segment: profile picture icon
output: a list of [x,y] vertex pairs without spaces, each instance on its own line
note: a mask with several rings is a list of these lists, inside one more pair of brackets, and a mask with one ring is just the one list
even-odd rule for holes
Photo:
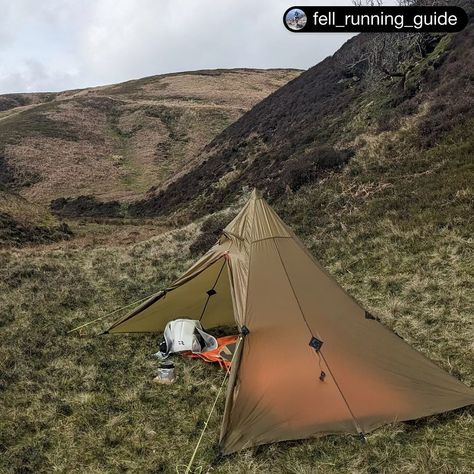
[[288,27],[292,30],[296,31],[300,30],[306,26],[307,20],[307,16],[303,10],[295,8],[288,11],[285,16],[285,22]]

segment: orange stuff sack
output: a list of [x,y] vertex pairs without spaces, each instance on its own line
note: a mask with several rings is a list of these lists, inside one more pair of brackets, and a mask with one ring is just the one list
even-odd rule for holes
[[205,361],[211,363],[218,363],[221,368],[228,370],[230,369],[233,356],[239,336],[237,335],[232,335],[223,337],[217,338],[217,348],[209,351],[198,353],[187,352],[182,354],[183,356],[193,358],[200,358]]

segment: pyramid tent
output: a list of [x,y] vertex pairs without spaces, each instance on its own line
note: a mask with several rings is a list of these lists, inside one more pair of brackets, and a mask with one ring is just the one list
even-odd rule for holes
[[224,229],[218,242],[169,288],[155,295],[131,313],[111,326],[109,333],[162,331],[168,321],[181,317],[200,319],[205,327],[237,324],[242,335],[231,369],[220,439],[221,452],[225,454],[261,444],[339,433],[365,434],[384,424],[417,418],[454,409],[474,403],[474,391],[438,367],[388,329],[350,297],[315,259],[260,195],[254,190],[250,199],[233,221]]

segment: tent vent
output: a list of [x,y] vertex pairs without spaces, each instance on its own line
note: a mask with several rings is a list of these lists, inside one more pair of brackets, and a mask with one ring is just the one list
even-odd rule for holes
[[241,333],[243,336],[247,336],[250,332],[248,328],[245,325],[241,327]]
[[217,292],[213,289],[208,290],[206,293],[209,295],[207,296],[212,296],[216,294]]
[[326,376],[326,373],[323,371],[321,371],[319,378],[320,381],[324,381]]
[[323,344],[323,341],[320,340],[315,337],[312,337],[309,343],[310,346],[315,349],[316,352],[319,352]]

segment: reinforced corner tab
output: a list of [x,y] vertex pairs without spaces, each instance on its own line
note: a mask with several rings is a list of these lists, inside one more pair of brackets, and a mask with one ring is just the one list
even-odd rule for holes
[[319,352],[321,350],[323,343],[324,342],[320,340],[313,336],[310,341],[309,344],[316,352]]

